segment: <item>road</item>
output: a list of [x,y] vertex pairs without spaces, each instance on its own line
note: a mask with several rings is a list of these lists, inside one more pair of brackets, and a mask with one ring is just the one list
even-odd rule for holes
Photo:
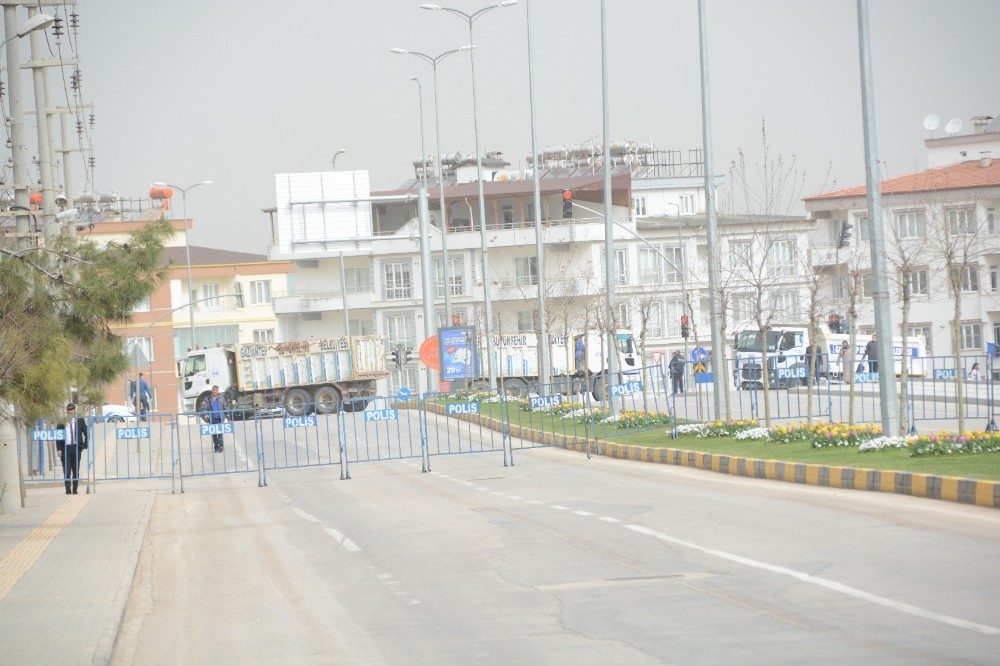
[[515,466],[505,468],[498,453],[433,457],[431,473],[421,473],[419,459],[353,465],[351,481],[340,481],[338,466],[270,472],[268,487],[258,488],[256,474],[229,475],[189,481],[186,494],[158,494],[113,663],[511,664],[812,663],[994,663],[1000,650],[1000,511],[902,496],[760,481],[683,468],[585,456],[558,448],[518,452]]

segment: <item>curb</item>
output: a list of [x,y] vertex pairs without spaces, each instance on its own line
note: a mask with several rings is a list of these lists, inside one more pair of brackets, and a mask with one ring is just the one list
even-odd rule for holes
[[[672,448],[647,447],[600,442],[557,433],[543,432],[516,425],[509,425],[510,436],[581,452],[594,449],[599,453],[616,459],[683,466],[739,476],[845,489],[885,492],[954,502],[992,508],[1000,508],[1000,482],[908,472],[862,468],[833,466],[739,457]],[[496,424],[493,419],[477,414],[458,417],[495,429]],[[440,405],[430,405],[436,413],[445,413]]]

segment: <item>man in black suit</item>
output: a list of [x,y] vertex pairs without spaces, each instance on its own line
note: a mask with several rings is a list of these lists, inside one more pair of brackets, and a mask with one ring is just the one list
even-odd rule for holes
[[79,480],[79,463],[82,451],[87,449],[88,443],[88,432],[86,421],[83,417],[76,417],[76,405],[70,402],[66,407],[67,423],[57,423],[57,429],[62,436],[56,440],[56,448],[63,466],[66,494],[76,494]]

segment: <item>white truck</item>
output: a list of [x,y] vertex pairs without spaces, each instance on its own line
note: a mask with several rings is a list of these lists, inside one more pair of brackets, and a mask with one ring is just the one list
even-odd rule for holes
[[[735,358],[734,379],[736,387],[742,389],[763,388],[762,359],[762,348],[766,348],[769,386],[773,388],[787,388],[794,385],[806,385],[812,377],[809,366],[810,327],[805,324],[774,324],[766,332],[766,345],[762,344],[763,335],[755,325],[743,326],[736,331],[734,343]],[[843,379],[845,369],[838,357],[844,341],[850,343],[851,335],[831,332],[828,323],[819,324],[819,345],[818,376],[830,379]],[[905,355],[902,338],[897,336],[893,340],[894,371],[900,376],[905,358],[908,375],[920,376],[925,373],[926,344],[922,336],[908,336]],[[855,348],[848,361],[856,365],[861,361],[870,336],[859,334],[855,336]]]
[[252,416],[256,411],[281,406],[289,416],[299,416],[314,412],[324,414],[337,412],[341,407],[349,411],[362,411],[369,400],[362,399],[377,395],[376,381],[387,377],[386,359],[388,344],[387,338],[375,336],[350,336],[275,343],[249,343],[190,350],[185,358],[182,388],[183,405],[187,412],[195,412],[213,385],[218,385],[230,402],[235,418]]
[[[549,359],[552,381],[558,391],[589,390],[600,400],[608,368],[608,345],[605,335],[591,331],[580,333],[549,335]],[[497,378],[508,395],[519,398],[528,396],[529,387],[540,382],[538,336],[533,334],[494,335],[494,358]],[[616,329],[614,337],[619,371],[623,373],[622,380],[638,376],[641,369],[639,349],[631,332],[624,329]],[[488,386],[488,367],[484,358],[487,351],[486,339],[482,338],[477,344],[481,356],[477,376],[471,378],[474,386],[483,387]],[[578,369],[575,358],[578,339],[583,339],[584,357],[582,367]],[[576,389],[567,388],[571,383]]]

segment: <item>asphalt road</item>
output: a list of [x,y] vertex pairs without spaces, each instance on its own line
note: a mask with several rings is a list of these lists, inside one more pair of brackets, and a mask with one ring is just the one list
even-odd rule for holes
[[158,494],[113,663],[511,664],[794,663],[995,663],[1000,649],[1000,511],[910,497],[761,481],[683,468],[594,457],[556,448],[518,453],[515,467],[504,467],[498,453],[434,457],[432,473],[420,473],[419,460],[353,465],[351,481],[340,481],[338,466],[269,473],[269,486],[258,489],[256,475],[231,475],[188,482],[186,494]]

